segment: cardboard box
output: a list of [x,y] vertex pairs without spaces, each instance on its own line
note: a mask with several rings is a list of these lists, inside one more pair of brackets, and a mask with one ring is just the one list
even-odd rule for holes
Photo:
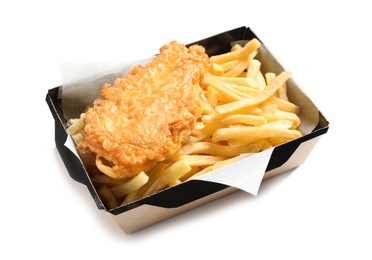
[[[61,86],[49,90],[46,96],[46,101],[55,120],[55,138],[56,146],[65,165],[70,175],[74,180],[86,185],[98,208],[106,211],[125,233],[130,233],[136,231],[175,215],[226,195],[239,189],[248,190],[244,187],[249,184],[249,171],[263,172],[261,177],[251,193],[257,192],[260,182],[264,180],[301,165],[305,160],[321,136],[328,131],[329,123],[315,105],[301,90],[291,78],[287,83],[290,101],[301,105],[301,111],[300,115],[301,121],[300,131],[305,132],[304,136],[273,148],[251,156],[219,169],[217,173],[213,172],[205,177],[183,183],[140,200],[118,208],[108,210],[98,195],[82,162],[67,144],[69,138],[67,130],[67,122],[61,104]],[[230,51],[231,46],[233,42],[255,38],[259,39],[262,44],[258,58],[262,63],[262,72],[269,71],[279,73],[284,70],[278,61],[271,54],[262,40],[258,38],[250,28],[241,27],[195,42],[204,46],[210,56]],[[218,176],[225,176],[220,180]]]

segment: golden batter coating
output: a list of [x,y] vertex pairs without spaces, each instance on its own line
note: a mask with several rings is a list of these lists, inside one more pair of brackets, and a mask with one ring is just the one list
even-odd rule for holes
[[158,162],[169,160],[177,153],[182,145],[187,139],[196,120],[201,115],[201,101],[200,97],[201,91],[200,82],[206,70],[209,60],[203,46],[195,45],[188,48],[182,44],[173,41],[161,47],[160,52],[151,63],[145,66],[137,65],[125,76],[116,80],[112,85],[104,84],[102,91],[102,99],[96,101],[92,109],[87,112],[84,121],[85,126],[83,132],[85,139],[77,146],[81,151],[97,153],[96,163],[97,167],[104,173],[115,179],[120,179],[133,177],[143,171],[148,171]]

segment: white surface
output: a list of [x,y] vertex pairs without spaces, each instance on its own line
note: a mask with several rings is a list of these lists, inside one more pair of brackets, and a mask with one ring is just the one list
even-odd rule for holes
[[[371,259],[372,214],[370,209],[372,195],[371,178],[370,96],[365,93],[370,90],[371,39],[369,35],[371,20],[367,1],[341,1],[321,4],[290,1],[260,1],[240,3],[221,1],[184,1],[179,4],[171,1],[106,1],[101,3],[70,1],[10,1],[0,4],[0,23],[2,39],[0,44],[1,84],[1,97],[0,108],[2,121],[1,134],[2,165],[0,194],[2,202],[0,228],[1,247],[0,259],[51,259],[81,258],[88,259],[130,259],[137,257],[144,259],[188,259],[194,256],[198,259],[216,257],[232,259],[303,259]],[[97,209],[86,188],[69,177],[54,145],[54,121],[45,100],[46,91],[60,84],[59,65],[60,60],[113,59],[146,57],[157,52],[159,47],[172,39],[188,43],[243,25],[251,27],[312,99],[330,122],[329,132],[322,137],[304,164],[295,170],[268,181],[262,185],[257,197],[238,192],[133,234],[125,235],[105,213]]]

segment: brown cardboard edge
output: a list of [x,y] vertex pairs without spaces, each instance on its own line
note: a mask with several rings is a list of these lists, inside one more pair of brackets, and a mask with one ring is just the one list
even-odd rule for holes
[[263,179],[264,180],[274,177],[282,173],[290,170],[299,166],[304,163],[311,152],[321,137],[321,135],[318,136],[313,138],[307,141],[301,143],[299,147],[297,149],[287,161],[281,166],[266,172]]
[[125,233],[129,234],[137,231],[162,221],[207,203],[227,195],[233,192],[239,190],[233,187],[229,187],[227,188],[199,199],[179,207],[175,208],[166,208],[145,204],[128,211],[122,213],[118,215],[114,215],[107,212],[108,214]]
[[[184,212],[212,201],[218,199],[238,190],[237,188],[231,187],[227,188],[181,206],[174,208],[167,208],[144,204],[143,205],[117,215],[113,215],[108,212],[109,215],[124,232],[128,234],[138,231],[154,224],[160,222]],[[321,137],[321,135],[301,143],[297,149],[287,161],[281,166],[265,173],[263,181],[274,177],[282,173],[295,168],[303,164],[314,147]]]

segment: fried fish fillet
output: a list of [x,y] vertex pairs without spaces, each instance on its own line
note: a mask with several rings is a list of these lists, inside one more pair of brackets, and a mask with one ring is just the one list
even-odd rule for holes
[[188,48],[183,44],[173,41],[160,48],[160,52],[151,63],[145,66],[139,65],[131,69],[127,76],[117,79],[112,85],[104,84],[102,91],[102,98],[95,102],[93,108],[88,111],[85,116],[83,133],[85,138],[78,146],[78,150],[96,153],[96,164],[99,170],[111,177],[117,179],[129,178],[138,174],[142,171],[147,171],[154,167],[157,162],[170,160],[179,150],[182,145],[187,139],[196,120],[201,115],[201,91],[200,82],[206,70],[209,60],[204,48],[198,44]]

